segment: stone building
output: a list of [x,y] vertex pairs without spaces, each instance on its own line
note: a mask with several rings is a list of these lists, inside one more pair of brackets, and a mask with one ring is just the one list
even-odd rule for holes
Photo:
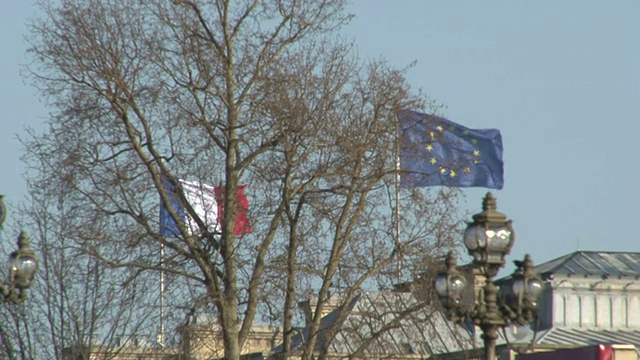
[[632,344],[640,348],[640,253],[615,252],[578,251],[536,266],[536,270],[545,281],[546,287],[541,299],[538,328],[535,337],[536,346],[562,346],[591,345],[606,343]]
[[[224,357],[224,351],[222,339],[222,330],[218,324],[211,322],[200,322],[202,323],[191,324],[180,329],[181,337],[180,353],[185,359],[194,360],[199,360],[220,359]],[[246,355],[254,353],[262,353],[271,349],[281,342],[282,336],[280,328],[265,326],[253,326],[241,350],[241,354]]]

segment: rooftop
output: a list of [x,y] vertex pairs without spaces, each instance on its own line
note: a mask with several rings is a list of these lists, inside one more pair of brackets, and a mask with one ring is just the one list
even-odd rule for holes
[[536,341],[537,345],[550,346],[564,346],[610,344],[631,344],[640,349],[640,330],[636,329],[583,329],[560,327],[556,327],[542,332],[538,334]]
[[539,265],[534,268],[542,276],[554,274],[621,277],[626,276],[635,277],[640,276],[640,253],[622,252],[577,251]]
[[[471,347],[478,335],[448,321],[437,308],[420,301],[411,293],[381,292],[362,292],[346,304],[347,316],[340,319],[343,308],[337,308],[322,318],[316,344],[316,351],[321,350],[329,340],[331,328],[337,326],[339,329],[328,345],[329,352],[333,354],[351,354],[363,347],[365,355],[388,356],[424,356],[455,351]],[[301,348],[310,336],[308,328],[302,328],[292,338],[292,349]],[[282,351],[284,345],[280,344],[271,350],[274,352]]]

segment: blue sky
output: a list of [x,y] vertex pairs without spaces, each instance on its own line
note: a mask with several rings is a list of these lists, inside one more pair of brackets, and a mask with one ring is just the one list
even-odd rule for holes
[[[510,260],[530,252],[535,262],[540,263],[576,250],[579,244],[581,250],[640,251],[640,184],[639,152],[640,111],[640,2],[634,0],[605,2],[596,0],[532,1],[396,1],[369,0],[355,2],[351,9],[357,17],[350,28],[363,57],[383,57],[399,67],[418,61],[408,74],[411,84],[447,107],[441,113],[454,121],[473,128],[499,128],[504,140],[505,187],[495,192],[499,209],[515,221],[516,240]],[[466,211],[479,212],[485,189],[466,189]]]
[[[513,219],[517,236],[510,260],[530,252],[537,264],[579,249],[640,252],[640,190],[639,143],[640,127],[640,2],[636,0],[492,1],[457,1],[359,0],[348,8],[357,16],[347,29],[356,42],[360,55],[365,58],[386,58],[393,66],[402,67],[418,62],[408,73],[411,84],[447,107],[440,114],[471,128],[499,128],[502,133],[505,151],[505,188],[494,192],[500,209]],[[21,147],[16,138],[26,124],[42,130],[46,113],[33,88],[25,84],[20,76],[20,66],[29,61],[23,40],[26,19],[37,10],[31,2],[7,1],[0,3],[0,150],[0,191],[9,205],[23,200],[27,190],[22,175],[25,170],[20,161]],[[464,211],[477,212],[486,189],[465,189]]]

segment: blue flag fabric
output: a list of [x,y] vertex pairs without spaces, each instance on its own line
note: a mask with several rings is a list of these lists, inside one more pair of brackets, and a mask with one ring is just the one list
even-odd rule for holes
[[[179,237],[180,233],[179,227],[172,217],[161,198],[160,203],[160,235],[164,236]],[[185,211],[178,198],[176,184],[166,177],[162,175],[162,183],[171,205],[178,215],[184,225],[185,219]]]
[[402,110],[397,113],[399,124],[401,187],[407,188],[431,186],[468,187],[484,187],[494,189],[502,189],[504,182],[503,178],[504,166],[502,158],[503,152],[502,138],[498,129],[470,129],[438,116],[406,110]]

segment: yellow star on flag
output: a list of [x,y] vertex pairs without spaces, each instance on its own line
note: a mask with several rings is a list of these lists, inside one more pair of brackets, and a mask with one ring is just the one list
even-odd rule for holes
[[479,150],[474,150],[473,153],[474,156],[478,157],[480,154]]
[[454,178],[455,177],[458,175],[454,172],[456,171],[451,170],[450,175],[450,177]]
[[445,174],[447,170],[444,168],[440,168],[440,172],[441,174]]
[[433,150],[433,146],[431,144],[427,144],[425,148],[426,148],[427,151],[429,151]]
[[478,143],[477,139],[473,138],[475,139],[473,139],[470,141],[474,144],[477,144]]
[[443,132],[443,130],[444,130],[442,126],[437,126],[436,128],[439,132]]
[[463,133],[464,135],[468,135],[469,134],[469,130],[464,130]]
[[434,139],[435,137],[435,133],[433,132],[428,133],[430,134],[431,139]]
[[430,160],[430,163],[433,165],[435,165],[437,162],[436,158],[434,157],[433,156]]
[[464,170],[465,173],[470,173],[471,171],[470,167],[465,167]]

